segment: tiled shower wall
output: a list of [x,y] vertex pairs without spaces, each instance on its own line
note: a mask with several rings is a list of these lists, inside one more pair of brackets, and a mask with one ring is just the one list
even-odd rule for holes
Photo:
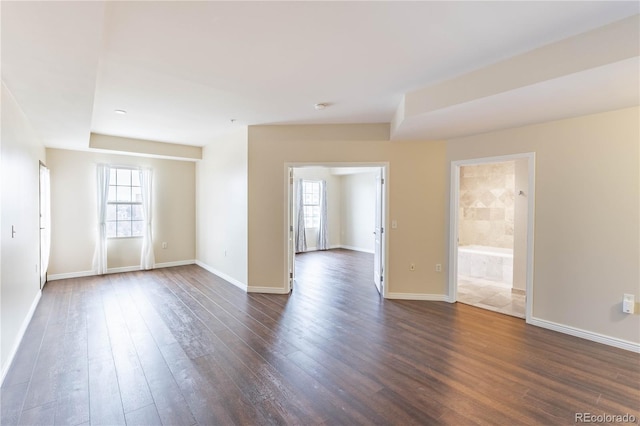
[[515,161],[469,166],[461,166],[460,171],[459,234],[459,245],[477,245],[512,249],[514,242],[514,223]]

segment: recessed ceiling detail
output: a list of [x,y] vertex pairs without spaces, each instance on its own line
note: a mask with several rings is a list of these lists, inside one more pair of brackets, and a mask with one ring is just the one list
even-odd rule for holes
[[[575,108],[553,82],[591,93],[581,98],[593,110],[616,107],[615,97],[596,94],[603,88],[589,85],[586,71],[603,85],[602,67],[612,66],[611,72],[628,72],[612,60],[603,65],[558,72],[558,65],[580,63],[592,55],[591,49],[576,51],[553,64],[542,61],[519,75],[536,74],[535,81],[518,83],[524,91],[477,84],[488,93],[467,91],[460,99],[438,97],[439,105],[426,106],[422,103],[440,85],[479,70],[498,70],[492,65],[630,17],[638,26],[639,3],[599,1],[551,2],[386,2],[3,2],[1,18],[2,58],[2,79],[49,148],[88,149],[90,132],[136,139],[203,146],[229,131],[229,116],[242,117],[242,125],[392,123],[395,138],[426,140],[466,125],[471,132],[480,129],[471,122],[483,120],[487,111],[504,111],[484,102],[510,94],[516,100],[502,121],[484,120],[485,124],[508,126],[522,121],[532,107]],[[320,113],[310,106],[324,98],[333,102]],[[123,106],[130,112],[125,119],[114,112],[114,107]],[[610,40],[612,52],[625,40]],[[609,81],[606,86],[615,94],[619,88]],[[496,74],[496,80],[508,81],[503,74]]]
[[406,140],[443,139],[485,132],[497,129],[633,106],[640,104],[640,26],[636,15],[599,28],[516,56],[489,66],[425,88],[406,93],[392,121],[392,140]]

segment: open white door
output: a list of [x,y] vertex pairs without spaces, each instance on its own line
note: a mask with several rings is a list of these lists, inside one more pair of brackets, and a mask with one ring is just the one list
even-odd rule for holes
[[375,229],[374,234],[375,238],[374,247],[374,282],[379,293],[383,294],[384,277],[383,270],[383,240],[384,236],[383,217],[383,199],[384,181],[383,170],[381,167],[376,174],[376,190],[375,221]]
[[293,174],[294,170],[290,167],[288,170],[288,176],[289,180],[288,185],[288,207],[289,205],[288,214],[288,254],[289,252],[288,260],[289,282],[289,291],[293,291],[293,285],[295,274],[295,250],[294,213],[294,207],[295,205],[293,197],[295,196],[294,187],[294,179]]
[[39,204],[40,216],[40,289],[42,289],[47,280],[47,274],[50,252],[50,240],[51,236],[50,232],[50,176],[49,169],[42,163],[40,163],[39,172],[39,193],[40,200]]

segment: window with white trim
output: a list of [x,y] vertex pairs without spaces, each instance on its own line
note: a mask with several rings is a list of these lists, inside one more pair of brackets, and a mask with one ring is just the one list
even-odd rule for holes
[[318,228],[320,219],[320,181],[314,181],[302,180],[303,188],[303,204],[304,212],[305,228]]
[[139,170],[135,169],[119,168],[111,168],[110,174],[106,221],[107,237],[112,238],[141,237],[143,233],[144,222],[142,204],[142,193]]

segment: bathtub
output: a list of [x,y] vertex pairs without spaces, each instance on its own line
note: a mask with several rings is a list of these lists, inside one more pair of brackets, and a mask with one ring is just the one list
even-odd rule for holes
[[472,245],[458,247],[458,274],[466,276],[494,281],[512,285],[513,281],[513,250],[509,249],[493,247]]

